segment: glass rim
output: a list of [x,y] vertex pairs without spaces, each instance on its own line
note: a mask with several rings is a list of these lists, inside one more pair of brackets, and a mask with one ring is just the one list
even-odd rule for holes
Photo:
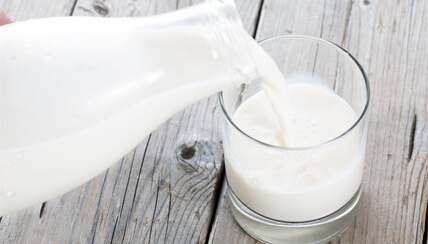
[[273,145],[264,142],[252,137],[243,131],[234,123],[226,109],[224,103],[223,95],[223,91],[220,91],[218,94],[221,109],[228,122],[237,130],[246,137],[251,140],[263,146],[270,147],[274,149],[289,151],[300,151],[311,150],[321,148],[341,139],[352,131],[362,122],[368,112],[370,101],[370,87],[368,77],[362,66],[354,56],[340,46],[334,43],[327,40],[321,38],[304,35],[281,35],[279,36],[271,37],[258,42],[260,44],[266,43],[280,39],[303,39],[317,42],[326,44],[334,48],[343,54],[348,56],[357,66],[364,80],[366,91],[366,100],[364,108],[358,118],[346,131],[334,138],[322,143],[310,146],[300,147],[285,147]]

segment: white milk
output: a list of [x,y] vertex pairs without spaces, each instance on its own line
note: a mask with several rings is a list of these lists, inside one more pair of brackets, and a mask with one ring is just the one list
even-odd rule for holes
[[[224,26],[213,29],[199,26],[171,29],[155,25],[150,18],[144,22],[133,19],[107,19],[74,17],[43,19],[12,24],[0,27],[0,216],[47,200],[60,195],[89,180],[109,167],[135,146],[153,130],[172,115],[193,102],[233,85],[231,73],[238,68],[247,75],[248,80],[256,78],[250,67],[236,67],[248,50],[242,47],[250,46],[258,71],[266,81],[264,86],[276,111],[291,111],[288,95],[282,96],[287,90],[281,74],[269,57],[241,27],[231,31],[241,50],[228,43],[222,43],[223,50],[213,51],[213,46],[218,46],[218,41],[213,33],[221,32]],[[229,180],[235,189],[240,189],[236,194],[249,206],[263,214],[282,219],[305,219],[323,215],[345,202],[359,185],[356,175],[362,171],[362,163],[341,165],[348,157],[348,147],[344,145],[328,152],[319,152],[326,160],[332,158],[331,166],[317,173],[302,171],[300,165],[311,165],[293,158],[286,163],[277,163],[274,155],[268,155],[255,151],[247,152],[251,147],[244,142],[239,146],[233,145],[233,149],[240,154],[235,160],[228,159],[227,163]],[[270,109],[270,123],[278,123],[275,136],[261,137],[278,145],[299,146],[300,141],[305,140],[301,131],[305,126],[295,130],[287,113],[278,113],[280,122]],[[323,196],[328,196],[329,191],[343,191],[343,197],[334,201],[330,198],[316,209],[294,215],[293,207],[308,209]],[[295,94],[313,92],[316,97],[322,93],[293,86],[290,93],[293,101]],[[325,180],[331,170],[343,170],[342,177]],[[259,158],[266,166],[254,165],[247,158]],[[309,114],[315,111],[298,104],[294,111],[304,109]],[[249,114],[265,109],[247,109],[243,106],[242,111]],[[337,186],[333,186],[332,181],[344,181]],[[282,205],[285,201],[290,208],[284,210]],[[331,104],[343,104],[337,98]],[[318,173],[322,180],[309,175]],[[354,139],[347,139],[346,144],[352,144]],[[236,51],[243,55],[227,55]],[[336,157],[335,151],[345,152]],[[274,171],[269,165],[281,168]],[[248,126],[258,121],[247,121]]]
[[[109,19],[74,17],[41,19],[17,23],[0,27],[0,216],[47,200],[62,194],[89,180],[109,167],[134,147],[153,130],[174,114],[193,102],[231,86],[237,80],[231,80],[231,59],[228,55],[234,50],[223,50],[226,54],[212,51],[217,44],[211,28],[194,27],[170,29],[157,27],[146,28],[140,19]],[[233,33],[244,42],[256,43],[240,28]],[[152,19],[148,18],[146,25],[150,27]]]
[[[361,152],[357,156],[355,151],[358,141],[358,133],[352,132],[338,141],[320,149],[290,151],[282,148],[273,148],[261,145],[240,135],[236,131],[231,133],[225,149],[226,167],[228,182],[234,192],[243,203],[260,214],[273,219],[288,221],[305,221],[319,218],[327,215],[337,210],[350,200],[357,191],[361,183],[363,170],[363,156]],[[326,88],[303,83],[288,85],[288,93],[292,105],[291,120],[291,128],[293,132],[293,147],[307,147],[317,145],[330,140],[340,135],[353,125],[356,120],[356,115],[350,106],[341,98]],[[233,116],[234,123],[248,135],[262,142],[277,146],[283,146],[282,132],[277,118],[265,93],[261,91],[248,99],[239,107]]]

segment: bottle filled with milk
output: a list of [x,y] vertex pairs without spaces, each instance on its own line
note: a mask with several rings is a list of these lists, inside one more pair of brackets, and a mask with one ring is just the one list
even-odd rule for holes
[[249,80],[259,76],[254,64],[246,40],[250,43],[254,42],[243,30],[232,3],[216,1],[209,2],[172,13],[146,18],[108,18],[68,17],[40,19],[20,22],[0,27],[0,216],[47,200],[62,194],[84,183],[112,165],[169,117],[193,102],[226,88]]

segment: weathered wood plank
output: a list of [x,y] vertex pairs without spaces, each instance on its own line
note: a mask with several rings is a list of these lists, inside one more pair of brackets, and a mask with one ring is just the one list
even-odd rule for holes
[[[218,124],[217,96],[215,95],[195,104],[173,117],[116,164],[105,172],[86,184],[59,198],[54,199],[39,206],[3,217],[0,226],[0,243],[24,243],[30,240],[34,243],[62,243],[66,242],[83,243],[205,243],[211,224],[211,220],[215,210],[218,192],[221,188],[223,173],[222,152]],[[171,11],[194,4],[192,1],[107,1],[78,0],[72,15],[104,16],[108,17],[119,16],[146,16]],[[254,31],[260,0],[238,1],[246,28],[250,33]]]
[[28,20],[28,19],[45,17],[60,16],[71,15],[75,4],[77,0],[51,0],[47,3],[42,4],[40,1],[24,0],[2,0],[0,3],[0,8],[4,10],[10,18],[14,21]]
[[[304,34],[322,37],[343,46],[356,56],[368,73],[372,88],[372,106],[367,147],[362,202],[356,221],[341,235],[331,243],[422,243],[425,227],[425,219],[428,196],[428,129],[427,125],[428,113],[428,62],[426,58],[428,54],[428,45],[424,38],[428,33],[427,22],[428,4],[424,1],[350,1],[273,1],[265,0],[256,39],[264,39],[271,36],[286,34]],[[243,232],[231,216],[224,184],[209,243],[255,243],[253,239]]]
[[[138,186],[144,193],[141,197],[152,195],[154,199],[150,199],[146,205],[140,203],[138,208],[142,211],[131,213],[130,219],[144,219],[143,225],[133,221],[122,231],[116,231],[118,235],[123,237],[125,243],[141,240],[145,242],[168,243],[204,243],[208,235],[216,204],[216,192],[220,190],[223,175],[222,154],[218,123],[218,111],[216,95],[205,100],[199,102],[172,119],[152,135],[147,151],[147,159],[142,163],[154,162],[155,172],[152,177],[142,182]],[[148,180],[158,187],[154,189],[148,186]],[[127,225],[126,220],[118,225]],[[253,15],[246,18],[255,18]]]
[[[362,207],[353,225],[332,243],[421,243],[428,196],[427,177],[428,130],[426,125],[428,117],[427,88],[428,69],[426,37],[428,4],[423,1],[372,2],[368,1],[343,2],[339,1],[312,2],[304,1],[271,1],[265,0],[257,35],[258,40],[281,34],[308,34],[325,38],[342,45],[357,57],[368,72],[372,86],[373,98],[362,203]],[[217,186],[221,176],[220,159],[218,149],[219,141],[216,116],[210,118],[205,112],[215,108],[215,98],[194,105],[172,119],[154,134],[150,140],[146,139],[120,162],[92,181],[66,195],[22,212],[4,217],[0,224],[0,243],[52,242],[164,242],[191,242],[204,241],[203,237],[208,230],[207,226],[199,227],[203,221],[209,224],[209,211],[203,212],[204,203],[213,207],[213,183]],[[143,16],[176,9],[188,5],[186,1],[173,2],[113,1],[80,1],[74,15],[129,16]],[[73,1],[50,1],[48,5],[16,0],[0,2],[0,6],[15,20],[72,13]],[[245,234],[231,217],[227,203],[221,198],[210,239],[213,243],[255,243],[254,239]],[[244,21],[252,34],[257,16],[258,1],[249,3],[241,1],[237,4],[245,12]],[[212,199],[198,201],[191,193],[196,189],[201,189]],[[193,142],[198,142],[192,159],[200,157],[207,160],[188,161]],[[213,144],[214,150],[210,149],[211,156],[201,156],[208,146]],[[214,132],[206,128],[196,127],[203,124],[213,123]],[[195,184],[190,184],[194,179],[185,178],[183,171],[197,179]],[[187,168],[201,162],[205,163],[199,168]],[[199,111],[197,117],[189,117],[193,110]],[[200,184],[207,183],[208,188],[197,187],[198,180]],[[201,204],[188,204],[185,200],[194,201]],[[183,148],[184,158],[180,157]],[[185,184],[178,183],[187,180]]]
[[376,17],[376,31],[373,37],[370,74],[373,88],[373,102],[372,113],[376,119],[371,125],[373,135],[370,136],[372,143],[369,160],[371,169],[368,174],[367,189],[373,192],[367,200],[365,208],[369,210],[365,212],[364,230],[369,238],[373,240],[402,243],[421,243],[423,232],[423,217],[428,197],[427,187],[428,163],[427,159],[428,147],[428,129],[425,125],[428,117],[427,102],[428,96],[427,92],[428,64],[427,60],[420,57],[428,54],[427,42],[422,37],[428,33],[426,15],[428,11],[428,5],[425,1],[381,2],[377,8],[381,10]]

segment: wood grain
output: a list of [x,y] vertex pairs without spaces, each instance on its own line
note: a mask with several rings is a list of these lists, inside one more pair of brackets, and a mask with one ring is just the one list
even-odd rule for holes
[[75,4],[76,0],[50,0],[48,4],[43,4],[39,1],[25,0],[2,0],[0,3],[0,9],[3,9],[12,20],[14,21],[29,20],[27,19],[37,18],[59,16],[66,16],[71,14]]
[[[372,103],[363,187],[362,203],[356,219],[346,232],[335,239],[331,243],[422,243],[423,239],[428,192],[427,182],[428,176],[428,128],[427,124],[428,112],[428,62],[426,58],[428,51],[427,41],[423,37],[428,34],[427,22],[428,4],[423,1],[344,1],[281,1],[265,0],[263,6],[256,39],[264,39],[268,37],[285,34],[304,34],[318,36],[334,42],[349,50],[361,63],[368,73],[372,88]],[[209,243],[254,243],[255,241],[246,235],[231,216],[228,199],[225,198],[225,184],[223,188]]]
[[[421,0],[408,0],[386,1],[362,0],[344,1],[238,0],[237,5],[247,31],[259,40],[278,35],[289,34],[303,34],[321,37],[339,44],[356,56],[369,75],[372,91],[372,104],[361,207],[353,224],[331,243],[422,243],[425,227],[428,196],[428,46],[428,2]],[[86,184],[60,197],[17,213],[0,218],[0,243],[206,243],[259,243],[243,231],[232,217],[225,194],[223,161],[218,118],[219,111],[216,95],[192,105],[172,118],[107,171]],[[1,0],[0,5],[14,21],[50,16],[81,15],[109,17],[120,16],[146,16],[171,11],[194,4],[191,0],[172,1],[114,0],[55,0],[46,2],[23,0]]]

